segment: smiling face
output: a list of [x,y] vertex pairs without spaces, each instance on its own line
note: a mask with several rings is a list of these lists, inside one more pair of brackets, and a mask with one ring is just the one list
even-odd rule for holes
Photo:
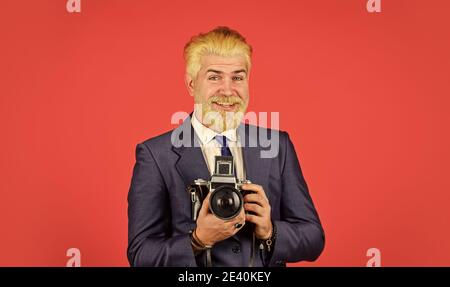
[[201,67],[195,79],[186,73],[186,84],[190,95],[194,97],[195,103],[195,115],[202,124],[218,132],[236,128],[240,123],[248,106],[249,94],[248,82],[249,72],[245,57],[241,55],[229,56],[205,55],[201,57]]

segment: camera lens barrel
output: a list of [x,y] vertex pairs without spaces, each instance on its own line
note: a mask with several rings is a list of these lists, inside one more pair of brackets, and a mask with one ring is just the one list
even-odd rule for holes
[[243,197],[240,191],[233,186],[229,185],[221,185],[212,192],[209,202],[211,211],[215,216],[224,220],[232,219],[238,215],[243,207]]

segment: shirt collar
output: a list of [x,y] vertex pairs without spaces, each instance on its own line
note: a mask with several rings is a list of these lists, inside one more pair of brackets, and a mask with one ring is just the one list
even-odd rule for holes
[[[192,125],[196,133],[200,140],[203,145],[208,143],[215,138],[216,135],[219,135],[217,132],[203,125],[197,118],[194,111],[192,115],[191,120]],[[221,133],[219,134],[225,136],[228,140],[235,142],[237,141],[237,136],[236,129],[231,129],[225,131]]]

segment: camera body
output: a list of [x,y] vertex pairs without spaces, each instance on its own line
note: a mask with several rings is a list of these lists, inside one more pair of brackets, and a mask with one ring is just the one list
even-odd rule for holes
[[216,156],[214,172],[209,181],[201,179],[194,180],[187,188],[187,190],[190,194],[191,202],[191,219],[196,221],[203,202],[209,193],[211,193],[209,200],[209,207],[212,213],[219,218],[226,220],[236,217],[241,211],[243,207],[243,197],[246,191],[242,190],[241,185],[252,182],[246,180],[242,181],[238,181],[235,175],[233,156]]

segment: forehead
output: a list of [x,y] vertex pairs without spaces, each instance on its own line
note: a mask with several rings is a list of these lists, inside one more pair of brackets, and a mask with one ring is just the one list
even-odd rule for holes
[[209,55],[203,55],[200,60],[201,66],[201,71],[205,72],[210,69],[217,70],[224,72],[232,72],[238,70],[243,70],[247,71],[247,65],[245,57],[242,55],[225,56]]

